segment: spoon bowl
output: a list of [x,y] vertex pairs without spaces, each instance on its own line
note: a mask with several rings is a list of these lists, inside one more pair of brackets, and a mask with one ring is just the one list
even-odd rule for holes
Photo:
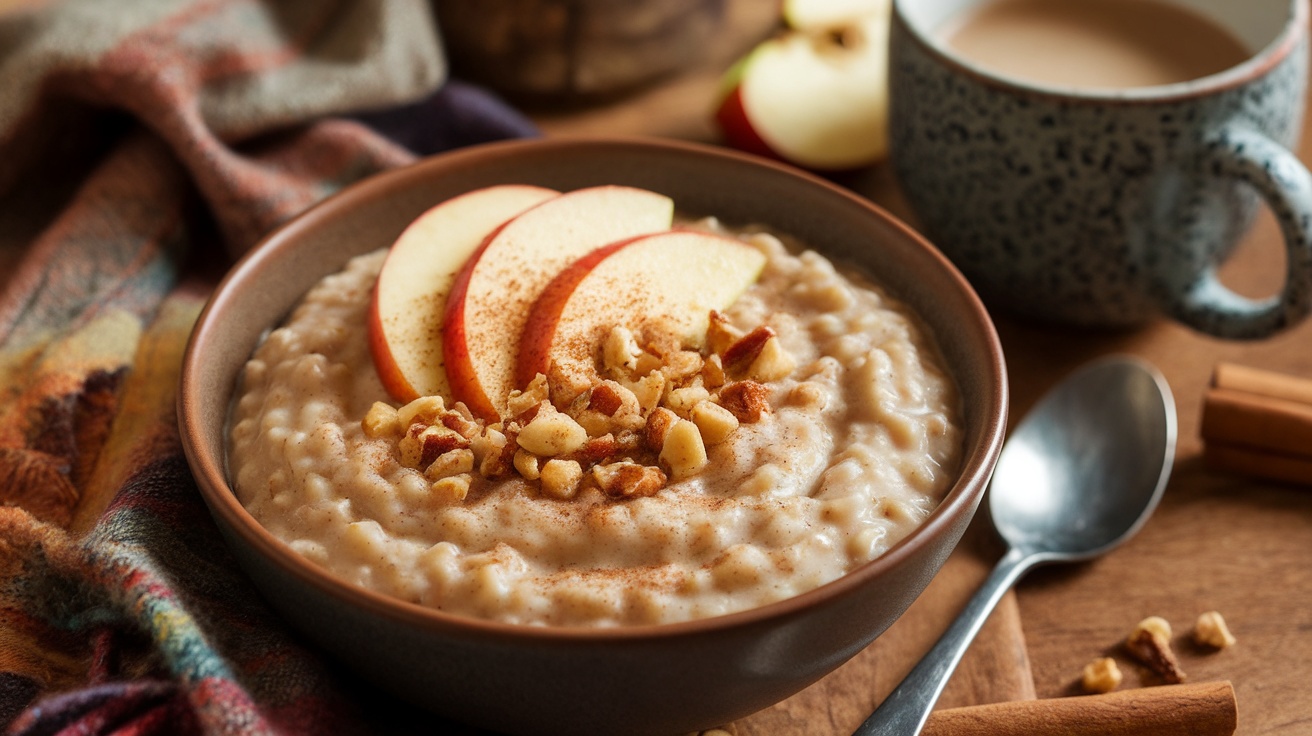
[[856,732],[856,736],[918,735],[962,655],[1004,593],[1024,574],[1038,564],[1087,560],[1107,552],[1130,538],[1146,523],[1165,489],[1174,459],[1177,430],[1174,402],[1167,382],[1155,368],[1133,357],[1116,356],[1095,361],[1076,371],[1046,395],[1018,426],[1004,447],[988,491],[992,520],[1009,549],[944,635]]
[[1023,420],[1006,443],[989,488],[989,505],[995,528],[1011,547],[1040,555],[1047,561],[1075,561],[1099,556],[1135,534],[1157,505],[1170,474],[1176,438],[1175,412],[1169,388],[1158,371],[1132,358],[1115,357],[1090,363],[1055,388]]

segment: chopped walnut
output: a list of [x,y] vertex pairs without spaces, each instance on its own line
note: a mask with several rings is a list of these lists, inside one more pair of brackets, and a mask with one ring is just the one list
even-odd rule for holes
[[399,409],[397,419],[400,426],[405,429],[417,422],[427,425],[438,423],[440,417],[446,410],[442,396],[423,396],[415,399]]
[[436,481],[448,477],[460,474],[467,474],[473,471],[474,465],[474,454],[471,449],[453,449],[437,457],[425,470],[425,476],[431,480]]
[[1193,632],[1193,639],[1198,645],[1217,649],[1223,649],[1235,644],[1236,640],[1229,630],[1225,620],[1218,611],[1209,611],[1200,615],[1195,624]]
[[695,405],[690,413],[690,417],[699,429],[706,445],[716,445],[728,439],[739,427],[740,423],[736,416],[729,410],[707,399]]
[[615,436],[617,448],[617,453],[622,453],[630,455],[634,455],[642,450],[644,446],[645,427],[641,430],[636,431],[630,430],[623,430]]
[[589,439],[586,430],[568,415],[557,411],[550,403],[544,402],[539,405],[540,409],[530,422],[520,431],[517,441],[522,448],[536,455],[552,457],[567,454],[580,448]]
[[486,478],[501,478],[509,472],[516,446],[505,433],[492,427],[486,427],[482,433],[470,442],[477,464],[479,474]]
[[633,372],[634,377],[644,377],[655,374],[659,374],[663,363],[662,358],[657,355],[644,351],[639,354],[636,363],[636,367]]
[[362,422],[362,427],[367,437],[374,438],[389,436],[400,432],[401,428],[397,410],[393,407],[383,402],[375,402],[367,413]]
[[645,423],[643,408],[636,394],[628,388],[615,381],[603,380],[588,392],[587,410],[595,411],[609,418],[612,429],[616,430],[641,428]]
[[444,412],[440,419],[442,425],[466,438],[471,439],[481,431],[481,426],[473,418],[463,403],[457,402],[450,411]]
[[704,361],[700,354],[694,351],[680,350],[665,356],[665,360],[660,370],[671,383],[680,383],[699,373],[704,365]]
[[369,437],[395,437],[401,463],[422,472],[432,482],[435,497],[449,503],[466,498],[474,474],[493,480],[516,474],[548,496],[564,499],[576,497],[586,481],[616,500],[651,495],[664,488],[669,479],[682,479],[700,472],[710,463],[707,448],[725,442],[745,423],[759,422],[772,411],[766,382],[786,377],[796,366],[769,325],[745,332],[733,326],[724,316],[711,311],[704,341],[684,335],[672,320],[646,320],[639,331],[618,325],[605,336],[597,354],[599,379],[592,383],[578,375],[565,375],[555,364],[507,397],[505,414],[489,424],[458,402],[448,407],[441,396],[420,397],[397,409],[379,401],[361,422]]
[[664,396],[668,381],[664,374],[657,371],[648,374],[626,386],[635,396],[639,405],[640,413],[647,414],[657,407]]
[[776,334],[771,327],[762,325],[748,333],[728,347],[722,354],[724,369],[728,374],[737,375],[745,373],[762,352],[769,341],[775,338]]
[[626,376],[637,369],[638,358],[641,353],[633,332],[624,326],[616,326],[608,334],[603,345],[603,357],[602,362],[606,372],[615,377]]
[[647,448],[655,452],[660,452],[664,447],[667,434],[678,418],[670,409],[659,407],[648,416],[644,432],[644,441]]
[[567,455],[565,459],[571,459],[590,464],[600,462],[607,459],[620,452],[620,446],[617,439],[613,434],[608,433],[597,437],[591,437],[578,449]]
[[[612,381],[603,381],[592,388],[588,394],[587,409],[594,410],[608,417],[614,416],[624,404],[624,398],[619,391],[626,391],[631,397],[632,393]],[[635,396],[632,401],[636,407],[637,400]]]
[[612,432],[614,423],[611,418],[594,410],[584,409],[570,416],[583,428],[587,436],[594,437]]
[[540,458],[521,448],[516,451],[513,460],[513,466],[520,475],[527,480],[537,480],[540,476],[541,467]]
[[434,499],[442,503],[454,503],[462,501],[467,497],[471,482],[471,477],[467,474],[460,474],[439,479],[433,483],[432,489]]
[[743,332],[731,324],[727,318],[719,312],[712,310],[709,316],[706,345],[713,354],[723,355],[726,350],[743,336]]
[[[439,457],[454,450],[467,448],[470,442],[459,433],[444,426],[431,426],[423,429],[418,434],[417,440],[420,445],[420,454],[417,462],[411,466],[421,468],[426,467]],[[412,431],[420,425],[412,425]]]
[[1115,689],[1121,684],[1123,677],[1114,659],[1107,657],[1103,657],[1095,660],[1086,665],[1082,672],[1081,684],[1084,690],[1091,693],[1108,693]]
[[561,499],[571,499],[577,494],[583,475],[581,464],[573,460],[551,459],[542,466],[540,472],[541,490],[546,494]]
[[666,485],[667,478],[665,473],[656,467],[642,465],[628,460],[618,462],[594,465],[592,469],[593,476],[601,490],[611,496],[624,498],[653,495]]
[[690,386],[672,390],[666,399],[665,406],[682,418],[689,418],[694,407],[710,398],[710,392],[702,386]]
[[665,440],[659,455],[660,462],[670,469],[671,476],[677,479],[691,476],[702,470],[708,464],[708,458],[703,440],[697,426],[692,422],[677,418],[665,434]]
[[717,354],[713,354],[708,356],[704,363],[700,374],[703,381],[703,385],[709,389],[714,389],[724,385],[726,381],[726,376],[723,365],[722,358]]
[[682,350],[683,346],[677,331],[667,320],[660,319],[650,321],[644,331],[645,342],[643,346],[646,352],[661,359],[664,364],[674,354]]
[[744,380],[729,384],[722,388],[719,394],[720,404],[730,411],[741,423],[758,423],[770,410],[767,387],[757,381]]
[[[529,386],[522,391],[512,391],[507,400],[507,414],[512,417],[519,418],[529,412],[537,411],[544,402],[550,403],[550,397],[547,377],[539,372]],[[528,421],[527,417],[522,421]]]
[[796,363],[792,356],[783,347],[777,336],[767,340],[756,357],[747,368],[747,375],[757,381],[766,382],[779,380],[788,376],[796,368]]
[[1185,676],[1170,646],[1171,630],[1169,623],[1160,617],[1153,616],[1143,620],[1136,626],[1127,639],[1126,648],[1130,653],[1169,683],[1175,684],[1185,681]]

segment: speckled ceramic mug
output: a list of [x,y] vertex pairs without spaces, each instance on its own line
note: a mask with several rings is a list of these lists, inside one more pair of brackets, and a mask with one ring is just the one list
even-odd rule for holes
[[[931,239],[954,260],[990,304],[1024,315],[1078,325],[1134,325],[1163,312],[1200,331],[1227,338],[1260,338],[1302,321],[1312,308],[1312,176],[1290,149],[1301,129],[1307,73],[1308,0],[1171,0],[1219,22],[1256,53],[1247,61],[1222,72],[1186,83],[1108,91],[1081,90],[1029,83],[993,74],[950,50],[939,36],[942,25],[989,0],[895,0],[890,52],[891,159],[912,206]],[[1236,294],[1221,284],[1216,271],[1246,230],[1261,199],[1271,208],[1281,226],[1288,250],[1286,283],[1277,295],[1256,301]]]

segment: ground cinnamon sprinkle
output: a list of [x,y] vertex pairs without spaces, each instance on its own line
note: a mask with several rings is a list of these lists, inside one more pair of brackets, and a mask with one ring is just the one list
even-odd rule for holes
[[[383,395],[371,381],[360,381],[356,315],[367,315],[368,305],[342,304],[339,291],[329,292],[313,322],[291,325],[296,341],[274,335],[259,358],[302,381],[282,397],[262,383],[234,417],[233,453],[247,452],[238,489],[253,514],[307,558],[361,585],[433,608],[512,623],[609,626],[690,620],[759,605],[823,584],[888,547],[876,532],[902,533],[920,521],[918,500],[940,497],[942,478],[924,470],[928,459],[947,467],[960,440],[955,395],[931,361],[935,353],[914,332],[907,338],[905,316],[825,263],[778,253],[765,243],[773,267],[736,304],[717,347],[644,334],[660,328],[640,319],[628,324],[632,345],[609,340],[592,357],[607,382],[585,386],[577,404],[548,382],[540,396],[524,384],[514,411],[472,422],[449,399],[426,415],[407,406],[388,406],[395,427],[384,438],[339,423]],[[670,474],[676,461],[696,470],[646,498],[611,497],[594,468],[626,460]],[[396,444],[417,417],[426,428],[456,431],[470,443],[424,469],[398,465]],[[693,427],[707,459],[640,445],[647,418],[658,407],[676,417],[688,450]],[[725,386],[746,381],[762,384],[768,409],[758,424],[743,424],[722,403]],[[724,363],[722,352],[762,323],[780,331],[751,361]],[[880,432],[901,420],[926,441],[917,448],[885,447]],[[891,526],[878,516],[878,502],[887,496],[907,505],[909,513]],[[867,378],[894,382],[899,395],[876,404],[864,389]],[[305,458],[318,462],[307,485],[286,469],[287,482],[266,480]],[[782,379],[763,378],[789,362],[770,352],[783,344],[796,351],[798,369]],[[308,350],[325,355],[337,377],[297,368]],[[321,351],[316,340],[339,322],[351,339]],[[280,454],[264,449],[278,442],[271,431],[294,437],[299,443]],[[375,277],[381,258],[372,257],[351,276]],[[880,365],[881,356],[893,369],[872,377],[860,362]],[[903,402],[905,387],[923,392],[926,403]],[[622,466],[609,470],[617,482],[637,473]],[[390,461],[378,463],[360,448],[382,452]],[[862,483],[873,472],[889,483]],[[545,492],[549,476],[560,496]],[[263,381],[253,369],[247,382]],[[380,415],[375,431],[389,425]]]
[[[497,479],[515,473],[547,497],[572,501],[582,489],[597,489],[614,501],[654,495],[671,480],[696,474],[708,463],[706,445],[721,442],[741,423],[758,423],[770,414],[769,389],[747,376],[776,334],[771,328],[756,329],[731,340],[721,340],[723,355],[738,355],[729,369],[716,360],[721,354],[688,347],[664,322],[652,320],[636,331],[618,325],[607,336],[571,335],[568,345],[583,357],[587,370],[555,370],[536,376],[521,389],[507,392],[500,422],[484,422],[459,402],[448,408],[441,397],[422,397],[398,409],[377,403],[363,422],[367,433],[399,435],[401,458],[444,488],[443,496],[455,501],[467,500],[475,478]],[[712,312],[707,321],[723,331],[730,329]],[[585,373],[591,376],[586,384],[576,383]],[[723,407],[717,413],[698,405]],[[503,294],[507,305],[517,297]],[[725,383],[726,371],[737,380]]]

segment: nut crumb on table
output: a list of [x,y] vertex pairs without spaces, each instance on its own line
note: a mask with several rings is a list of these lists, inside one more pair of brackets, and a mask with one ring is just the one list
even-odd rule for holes
[[1126,648],[1133,656],[1162,678],[1165,682],[1174,684],[1183,682],[1186,677],[1170,644],[1172,630],[1169,622],[1160,617],[1151,616],[1144,619],[1137,624],[1125,642]]
[[1222,615],[1216,611],[1208,611],[1200,615],[1195,624],[1193,635],[1194,641],[1199,645],[1219,650],[1234,645],[1237,641],[1230,631]]
[[1084,690],[1091,693],[1108,693],[1115,689],[1121,684],[1123,677],[1115,660],[1109,657],[1103,657],[1094,660],[1085,666],[1082,672],[1081,683]]

